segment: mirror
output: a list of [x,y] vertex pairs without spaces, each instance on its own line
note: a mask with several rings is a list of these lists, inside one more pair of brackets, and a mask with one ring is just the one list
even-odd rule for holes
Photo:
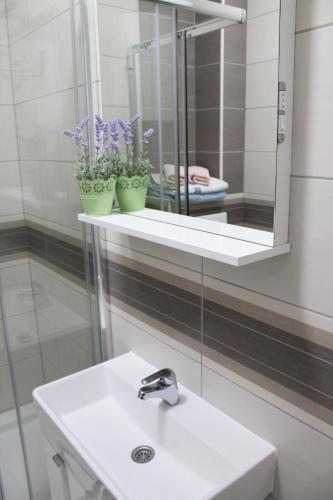
[[149,183],[146,207],[154,210],[140,215],[164,221],[167,214],[178,214],[182,217],[167,219],[181,225],[189,225],[188,216],[192,217],[191,226],[206,231],[226,234],[251,241],[265,242],[272,246],[287,241],[289,196],[292,87],[295,1],[282,0],[229,0],[224,3],[247,10],[246,23],[236,23],[206,16],[202,13],[176,8],[163,2],[128,0],[124,4],[110,0],[97,3],[97,14],[101,91],[99,106],[105,120],[120,116],[126,120],[140,113],[139,133],[152,127],[155,131],[149,152],[153,167]]

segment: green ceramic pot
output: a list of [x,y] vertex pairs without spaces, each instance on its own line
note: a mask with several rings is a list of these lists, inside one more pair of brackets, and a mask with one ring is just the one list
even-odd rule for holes
[[145,208],[146,199],[147,195],[148,181],[148,175],[143,176],[139,176],[127,177],[122,175],[118,177],[116,191],[120,209],[121,212],[129,212],[141,210]]
[[115,176],[105,180],[101,179],[89,180],[88,179],[78,180],[80,195],[84,211],[87,215],[98,216],[108,215],[112,213],[112,210],[114,198],[117,178]]

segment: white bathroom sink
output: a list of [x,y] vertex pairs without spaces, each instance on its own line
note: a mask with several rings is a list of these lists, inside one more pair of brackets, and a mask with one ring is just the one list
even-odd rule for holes
[[[158,399],[139,400],[137,394],[142,379],[157,369],[131,352],[122,356],[38,388],[34,392],[43,431],[46,438],[63,457],[74,457],[91,476],[100,480],[117,500],[202,500],[206,499],[241,500],[262,500],[271,492],[276,462],[275,448],[179,384],[180,403],[172,407]],[[143,464],[134,462],[131,457],[132,450],[141,445],[151,446],[156,452],[152,461]]]

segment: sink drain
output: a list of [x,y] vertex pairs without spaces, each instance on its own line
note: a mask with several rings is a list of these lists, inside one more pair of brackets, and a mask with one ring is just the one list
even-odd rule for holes
[[152,447],[145,445],[138,447],[134,449],[131,456],[133,461],[141,464],[150,462],[154,457],[155,453],[154,449]]

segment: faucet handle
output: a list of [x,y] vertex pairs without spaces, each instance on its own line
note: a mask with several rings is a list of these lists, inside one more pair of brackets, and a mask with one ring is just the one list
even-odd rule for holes
[[146,377],[141,381],[142,385],[146,385],[154,382],[158,380],[159,380],[162,385],[175,385],[177,388],[177,380],[175,372],[172,369],[168,368],[164,368]]

